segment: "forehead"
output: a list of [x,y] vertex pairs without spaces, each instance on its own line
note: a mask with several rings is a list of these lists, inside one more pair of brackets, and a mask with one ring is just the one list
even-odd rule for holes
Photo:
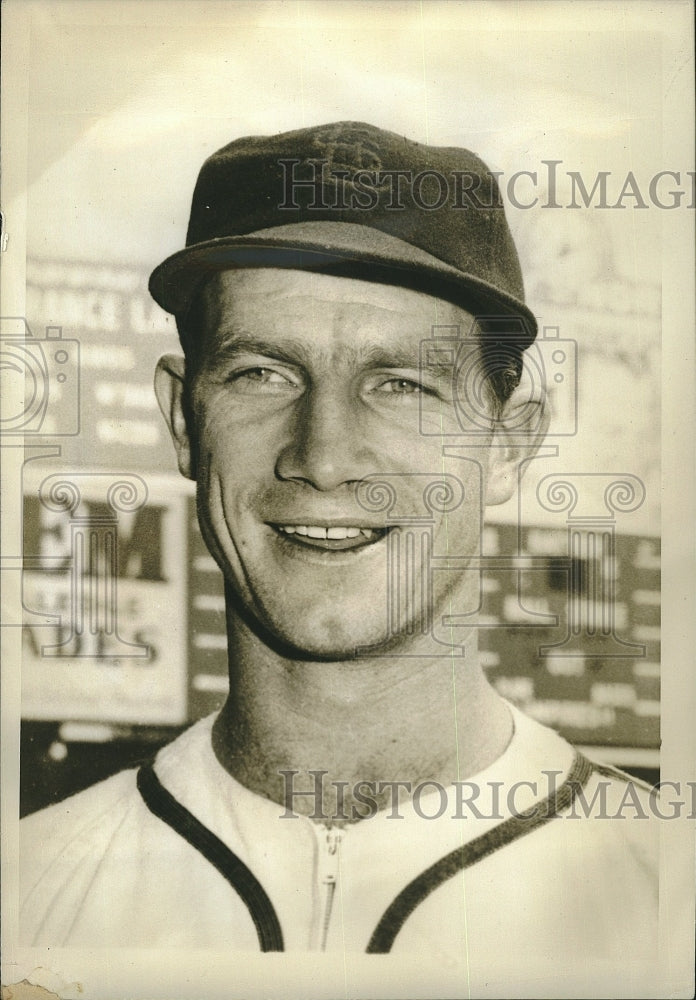
[[[463,309],[443,300],[411,289],[350,278],[286,269],[263,268],[221,272],[210,281],[203,291],[203,301],[206,333],[219,341],[252,335],[273,338],[290,336],[326,347],[331,343],[352,343],[356,346],[363,342],[397,345],[430,337],[435,326],[458,326],[460,335],[467,336],[474,318]],[[455,331],[444,332],[440,335],[453,336]]]

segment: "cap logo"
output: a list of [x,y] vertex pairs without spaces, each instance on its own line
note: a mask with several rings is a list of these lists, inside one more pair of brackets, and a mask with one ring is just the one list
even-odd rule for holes
[[318,154],[316,158],[304,160],[305,164],[313,166],[320,159],[324,166],[322,171],[325,181],[343,182],[349,188],[355,186],[357,175],[367,172],[374,176],[372,187],[378,191],[387,189],[389,178],[381,178],[382,164],[378,147],[369,131],[363,128],[341,125],[319,129],[313,138],[312,144],[316,147]]

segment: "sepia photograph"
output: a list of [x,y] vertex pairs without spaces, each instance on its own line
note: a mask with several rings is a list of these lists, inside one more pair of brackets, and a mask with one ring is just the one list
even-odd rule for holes
[[272,998],[691,998],[694,988],[696,801],[694,533],[694,4],[582,0],[6,0],[3,4],[0,342],[2,501],[2,1000],[264,1000]]

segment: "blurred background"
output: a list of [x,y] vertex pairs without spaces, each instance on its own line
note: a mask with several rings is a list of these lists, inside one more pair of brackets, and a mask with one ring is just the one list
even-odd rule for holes
[[[233,138],[346,119],[367,121],[430,144],[467,146],[501,174],[507,214],[520,249],[529,303],[539,319],[542,345],[534,362],[555,391],[553,430],[542,456],[530,464],[519,500],[495,511],[484,537],[483,555],[512,554],[519,562],[482,572],[480,626],[486,667],[500,692],[598,757],[654,781],[658,779],[660,730],[660,389],[662,234],[669,190],[687,190],[686,164],[664,162],[662,135],[663,65],[650,4],[555,4],[336,2],[195,3],[94,0],[33,5],[29,21],[26,321],[31,332],[23,363],[37,388],[21,418],[28,443],[23,470],[22,812],[30,812],[143,757],[223,700],[226,689],[224,605],[220,577],[199,536],[191,487],[180,477],[150,386],[157,356],[178,346],[173,321],[148,298],[148,274],[165,256],[183,246],[193,185],[203,159]],[[552,484],[570,482],[576,503],[559,503]],[[3,343],[17,339],[21,321],[3,321]],[[650,199],[650,180],[666,169],[681,175],[663,178]]]

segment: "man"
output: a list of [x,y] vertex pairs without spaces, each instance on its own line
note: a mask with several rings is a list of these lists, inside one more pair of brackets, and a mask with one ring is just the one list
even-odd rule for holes
[[467,150],[426,147],[369,125],[351,122],[235,141],[205,162],[194,195],[186,247],[154,271],[150,291],[176,318],[185,355],[160,359],[155,386],[183,475],[196,480],[200,529],[225,578],[231,695],[219,715],[196,724],[141,770],[125,772],[26,821],[24,931],[27,942],[61,946],[162,946],[221,949],[412,953],[465,968],[470,990],[527,975],[579,977],[591,962],[616,974],[655,950],[655,871],[648,795],[619,773],[589,763],[556,734],[525,717],[492,690],[478,661],[474,620],[479,601],[482,511],[511,498],[520,469],[544,436],[543,393],[523,375],[523,355],[537,329],[524,300],[520,267],[494,179],[480,160]]

